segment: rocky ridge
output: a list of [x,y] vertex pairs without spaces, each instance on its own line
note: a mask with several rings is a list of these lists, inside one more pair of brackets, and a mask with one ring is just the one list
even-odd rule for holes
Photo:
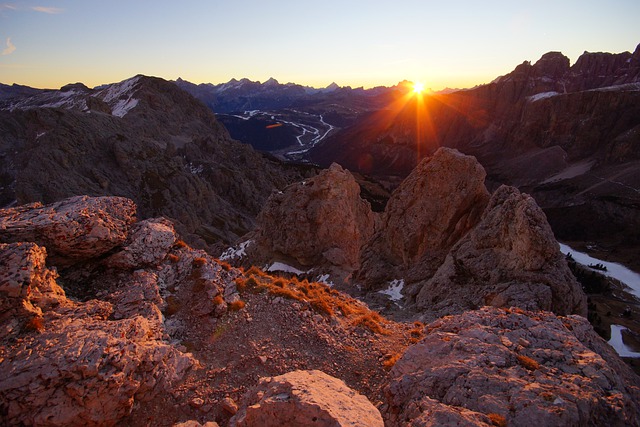
[[[381,424],[380,415],[388,426],[422,423],[429,425],[463,419],[481,426],[504,419],[516,426],[534,422],[596,422],[605,418],[621,424],[638,425],[638,380],[584,319],[535,310],[485,308],[439,319],[429,325],[394,323],[369,310],[365,305],[323,285],[269,275],[255,268],[245,271],[216,260],[178,240],[172,224],[162,217],[133,223],[130,200],[82,197],[49,206],[20,207],[2,211],[3,228],[11,230],[12,220],[33,242],[0,243],[1,281],[0,412],[9,425],[161,425],[243,425],[257,419],[265,425],[276,425],[289,417],[328,425]],[[115,247],[90,255],[82,251],[81,261],[56,267],[45,264],[47,233],[33,231],[52,220],[62,225],[53,229],[59,239],[68,231],[71,252],[89,238],[119,236]],[[73,212],[83,217],[82,227],[62,227],[65,221],[75,224]],[[470,395],[466,383],[474,392],[493,398]],[[68,298],[67,292],[84,297]]]
[[270,192],[314,173],[312,168],[289,167],[259,154],[246,145],[235,142],[206,107],[173,84],[157,78],[137,76],[122,82],[93,89],[78,84],[67,86],[58,91],[46,91],[25,97],[12,98],[0,111],[0,131],[4,135],[0,147],[0,206],[38,202],[48,203],[79,195],[105,196],[114,195],[128,197],[136,202],[141,218],[167,216],[173,220],[181,234],[194,245],[205,247],[233,241],[254,227],[256,217]]

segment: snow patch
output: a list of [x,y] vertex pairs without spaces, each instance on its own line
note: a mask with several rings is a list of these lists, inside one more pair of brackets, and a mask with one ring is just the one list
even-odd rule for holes
[[226,250],[222,254],[219,259],[223,261],[234,259],[242,258],[246,255],[246,251],[247,247],[253,243],[253,240],[249,240],[239,244],[237,247],[231,247]]
[[396,302],[402,300],[403,296],[401,292],[404,286],[404,279],[397,279],[390,282],[388,288],[384,290],[377,292],[388,296],[391,301]]
[[560,249],[563,254],[571,253],[574,260],[580,264],[587,266],[590,264],[601,264],[606,267],[606,271],[602,271],[598,270],[598,272],[606,276],[614,278],[625,284],[626,286],[630,288],[630,293],[640,299],[640,274],[633,271],[620,264],[601,260],[592,257],[586,254],[579,252],[564,244],[560,243]]
[[141,78],[137,76],[130,79],[114,84],[109,85],[93,96],[95,96],[101,99],[111,106],[112,110],[112,115],[122,118],[130,111],[138,105],[139,99],[133,98],[134,86]]
[[300,275],[308,273],[309,272],[302,271],[296,268],[280,262],[275,262],[265,269],[268,272],[282,272],[291,273],[296,275]]
[[544,99],[552,97],[558,95],[560,95],[560,93],[555,91],[548,91],[550,92],[545,92],[536,94],[528,97],[526,98],[528,102],[535,102]]
[[635,358],[640,358],[640,352],[636,352],[631,348],[624,343],[622,335],[622,331],[627,329],[625,326],[611,324],[611,338],[608,342],[609,345],[613,347],[618,354],[622,357]]
[[324,275],[320,275],[316,280],[316,282],[322,283],[330,287],[332,287],[335,285],[330,279],[330,275],[328,274],[322,274]]

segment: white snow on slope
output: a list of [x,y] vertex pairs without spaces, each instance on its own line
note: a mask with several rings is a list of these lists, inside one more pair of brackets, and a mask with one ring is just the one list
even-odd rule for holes
[[404,286],[404,279],[397,279],[390,282],[388,288],[384,290],[378,292],[378,293],[389,296],[390,300],[394,302],[400,301],[403,297],[401,292]]
[[560,249],[563,254],[571,253],[574,260],[580,264],[587,266],[590,264],[602,264],[607,270],[598,272],[606,276],[612,277],[620,281],[630,288],[630,293],[640,299],[640,274],[633,271],[620,264],[605,261],[594,258],[586,254],[579,252],[564,244],[560,243]]
[[237,247],[231,247],[224,251],[219,259],[224,261],[233,259],[242,258],[246,255],[246,248],[253,243],[253,240],[249,240],[239,244]]
[[123,118],[129,111],[138,105],[139,99],[133,98],[134,86],[140,79],[139,75],[130,79],[122,81],[122,82],[109,85],[100,91],[94,96],[99,98],[106,102],[112,109],[112,115]]
[[526,98],[528,102],[535,102],[544,99],[559,95],[560,93],[554,91],[550,91],[548,92],[544,92],[533,95]]
[[275,262],[265,269],[268,272],[284,272],[291,273],[297,275],[301,275],[307,273],[296,268],[280,262]]
[[635,352],[623,342],[622,331],[627,329],[626,327],[612,324],[611,327],[611,338],[607,343],[612,346],[621,357],[636,358],[640,358],[640,352]]

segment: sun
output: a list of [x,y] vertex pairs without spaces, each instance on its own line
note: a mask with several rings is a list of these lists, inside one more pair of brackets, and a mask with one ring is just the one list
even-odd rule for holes
[[420,82],[415,82],[413,85],[413,92],[417,94],[422,93],[424,90],[424,84]]

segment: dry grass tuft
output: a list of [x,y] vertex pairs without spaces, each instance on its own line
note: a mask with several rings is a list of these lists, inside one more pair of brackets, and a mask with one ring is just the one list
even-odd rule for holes
[[174,254],[169,254],[168,257],[169,261],[173,263],[177,263],[180,259],[180,257]]
[[527,369],[532,371],[540,368],[540,364],[538,362],[531,358],[523,355],[517,355],[517,359],[520,364]]
[[196,257],[192,262],[193,267],[199,268],[200,267],[204,266],[206,263],[206,259],[202,257]]
[[320,314],[328,316],[335,316],[339,314],[348,318],[351,325],[355,327],[363,327],[380,334],[387,334],[391,332],[384,326],[388,322],[376,312],[370,310],[364,305],[354,299],[328,287],[324,284],[299,279],[295,277],[290,279],[268,275],[253,265],[245,274],[246,279],[236,278],[236,286],[239,291],[266,292],[271,295],[306,303]]
[[246,304],[245,303],[245,302],[241,300],[236,300],[238,301],[231,302],[229,305],[229,309],[233,311],[238,311],[244,308]]
[[185,248],[189,246],[182,240],[177,240],[174,245],[178,248]]
[[219,294],[214,297],[212,303],[217,306],[223,304],[224,302],[223,297]]
[[402,353],[396,353],[384,359],[383,363],[383,367],[388,370],[390,370],[402,356]]
[[33,317],[26,323],[25,327],[27,331],[40,332],[44,331],[44,319],[40,316],[37,315]]
[[495,413],[489,413],[487,415],[493,425],[499,427],[507,427],[507,422],[505,417],[499,414]]

